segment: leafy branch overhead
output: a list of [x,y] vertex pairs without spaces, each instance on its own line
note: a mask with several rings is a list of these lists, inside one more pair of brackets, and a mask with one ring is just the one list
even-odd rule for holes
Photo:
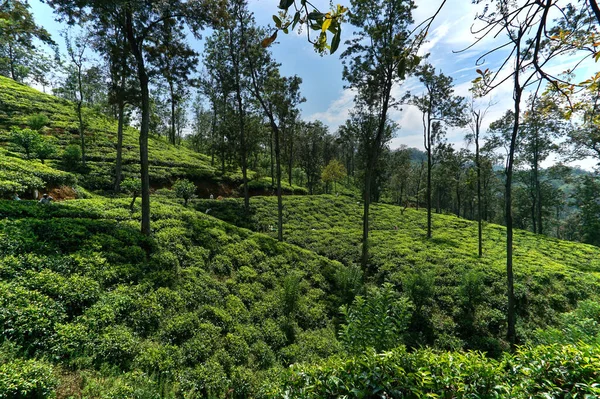
[[[302,32],[302,26],[306,25],[306,32],[308,41],[312,44],[317,52],[321,54],[327,53],[331,54],[335,53],[339,46],[341,38],[341,27],[348,9],[342,5],[338,4],[329,11],[325,13],[321,12],[312,4],[305,0],[301,0],[299,7],[294,0],[281,0],[278,7],[281,10],[278,15],[273,15],[273,19],[276,28],[272,35],[263,39],[261,43],[262,47],[269,47],[277,38],[278,31],[282,31],[287,34],[298,26],[298,33]],[[316,32],[317,37],[311,37],[311,31]],[[329,41],[327,32],[333,35]]]

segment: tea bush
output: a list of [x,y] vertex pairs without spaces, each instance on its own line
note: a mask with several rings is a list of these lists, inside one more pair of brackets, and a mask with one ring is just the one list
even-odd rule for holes
[[[398,293],[409,297],[414,307],[404,341],[410,348],[428,345],[449,349],[467,348],[481,350],[498,357],[507,347],[504,337],[506,328],[505,313],[505,246],[497,244],[504,241],[504,227],[489,224],[484,226],[484,258],[477,258],[477,223],[446,215],[433,214],[433,239],[425,238],[426,218],[425,212],[382,204],[373,204],[371,212],[371,282],[380,285],[387,282],[393,285]],[[559,240],[516,230],[514,246],[516,308],[519,336],[524,340],[531,336],[531,332],[557,322],[560,314],[574,308],[577,302],[599,293],[600,249],[587,245]],[[353,199],[342,196],[287,197],[283,198],[284,210],[284,240],[345,264],[346,269],[338,269],[337,282],[355,295],[360,293],[362,284],[359,265],[362,228],[362,206]],[[200,210],[211,205],[211,215],[238,225],[275,236],[268,226],[276,226],[276,199],[271,197],[252,197],[249,215],[239,211],[242,200],[232,199],[216,204],[199,200],[195,206]],[[351,298],[346,298],[337,306],[350,303]],[[343,298],[343,293],[338,293],[337,298]]]
[[[345,266],[307,251],[225,223],[166,199],[152,203],[153,237],[149,240],[139,233],[139,210],[129,211],[129,200],[95,198],[55,203],[45,206],[25,201],[0,201],[0,244],[3,249],[0,258],[0,324],[3,329],[2,339],[19,344],[18,357],[27,359],[45,358],[67,373],[58,375],[58,380],[87,375],[75,394],[93,397],[116,397],[139,390],[164,390],[164,395],[211,395],[222,397],[233,388],[238,398],[254,392],[260,385],[259,373],[288,366],[293,362],[325,358],[341,350],[331,321],[338,313],[337,305],[343,301],[335,295],[342,290],[334,276]],[[106,379],[107,390],[100,392],[95,387],[101,377]],[[11,373],[8,378],[21,378]],[[143,248],[150,248],[149,256]]]

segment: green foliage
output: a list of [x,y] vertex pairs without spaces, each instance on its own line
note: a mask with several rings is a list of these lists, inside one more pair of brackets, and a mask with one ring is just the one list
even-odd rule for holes
[[10,134],[10,139],[13,144],[24,151],[27,159],[29,159],[31,154],[39,143],[41,139],[40,135],[37,131],[29,129],[21,129],[13,127]]
[[0,362],[0,398],[4,399],[51,398],[56,398],[55,390],[58,384],[58,380],[52,366],[45,362],[37,360],[12,359],[12,360]]
[[79,168],[81,161],[81,148],[77,145],[74,144],[67,146],[64,150],[62,154],[62,161],[66,169],[71,171],[75,171]]
[[[433,214],[433,226],[437,233],[432,240],[425,240],[426,212],[380,204],[374,204],[371,214],[371,261],[374,273],[371,279],[378,285],[388,282],[393,284],[398,292],[410,299],[414,308],[405,337],[407,347],[430,345],[446,349],[468,348],[482,350],[496,357],[507,348],[504,338],[506,326],[505,313],[505,278],[504,247],[496,244],[504,239],[504,227],[490,224],[484,226],[484,258],[477,258],[477,223],[451,216]],[[572,310],[578,301],[598,293],[600,282],[595,272],[600,271],[600,250],[591,246],[544,237],[517,230],[515,234],[515,276],[519,334],[525,340],[533,330],[556,322],[560,313]],[[359,277],[353,271],[360,258],[362,204],[343,196],[295,197],[284,197],[284,228],[288,242],[341,262],[349,269],[338,270],[338,285],[354,287],[355,293],[360,294]],[[242,205],[240,200],[223,201],[211,209],[211,215],[275,236],[268,228],[276,224],[276,200],[266,197],[253,197],[248,217],[236,211]],[[348,292],[337,294],[341,301],[337,305],[349,304],[354,296]],[[198,207],[209,206],[200,200]]]
[[[33,112],[47,116],[49,121],[44,132],[55,138],[59,149],[52,157],[59,158],[67,147],[78,142],[77,129],[78,123],[75,108],[72,103],[64,99],[48,95],[4,77],[0,75],[0,101],[3,105],[0,109],[0,143],[8,140],[6,133],[12,128],[28,124],[28,119]],[[149,139],[150,177],[152,186],[168,186],[178,178],[186,178],[191,181],[210,180],[237,188],[241,182],[241,175],[236,169],[221,176],[211,164],[209,157],[195,152],[183,146],[173,146],[163,138],[152,134]],[[88,189],[112,189],[114,184],[114,174],[113,170],[116,157],[115,145],[117,130],[117,121],[110,119],[94,110],[84,109],[86,116],[86,170],[78,175],[79,183]],[[124,130],[123,147],[123,174],[125,178],[139,175],[139,133],[137,129],[126,126]],[[52,163],[52,167],[69,171],[79,171],[71,161],[62,163]]]
[[340,339],[344,345],[345,349],[352,353],[360,353],[368,349],[373,349],[378,352],[395,348],[403,343],[403,334],[408,326],[412,307],[409,301],[398,296],[391,284],[384,284],[383,287],[371,290],[366,297],[359,296],[355,298],[350,307],[343,307],[342,312],[345,322],[340,328]]
[[186,179],[179,179],[174,183],[173,188],[177,197],[184,199],[184,206],[187,206],[188,200],[194,197],[194,194],[196,190],[196,186],[190,181]]
[[8,154],[0,150],[0,162],[3,166],[0,170],[0,195],[6,197],[16,193],[30,192],[36,189],[40,189],[49,185],[55,186],[68,185],[74,185],[77,179],[72,174],[60,171],[35,161],[25,161],[19,158],[8,156]]
[[274,389],[268,397],[276,397],[284,394],[291,398],[358,397],[420,398],[425,397],[454,398],[513,398],[524,399],[534,397],[596,397],[600,392],[597,380],[600,370],[600,347],[582,344],[581,346],[541,346],[530,348],[521,348],[513,355],[506,355],[500,360],[489,359],[477,352],[436,352],[425,348],[408,353],[402,347],[380,354],[369,352],[349,358],[333,358],[319,365],[294,365],[282,379],[279,389]]
[[49,121],[48,117],[44,114],[33,114],[35,115],[30,115],[27,119],[27,124],[32,130],[39,131],[43,129],[49,122]]
[[53,137],[46,137],[46,136],[41,138],[41,139],[34,148],[37,159],[38,157],[43,164],[46,159],[52,158],[50,157],[54,156],[58,152],[58,148]]
[[320,359],[338,353],[341,349],[331,322],[338,310],[328,302],[342,303],[335,276],[342,265],[265,236],[234,227],[169,200],[157,201],[153,198],[154,237],[149,241],[139,233],[139,212],[129,212],[127,199],[94,199],[65,201],[46,208],[29,201],[0,201],[0,246],[4,249],[0,259],[0,322],[2,338],[18,344],[17,356],[51,359],[55,368],[63,368],[76,375],[52,374],[67,385],[70,378],[80,378],[71,395],[96,398],[139,397],[224,397],[232,388],[238,397],[255,396],[263,380],[259,375],[288,366],[292,362]]
[[342,162],[336,159],[332,159],[329,163],[323,170],[321,175],[321,179],[327,184],[332,183],[336,183],[346,177],[347,173],[346,169]]
[[141,188],[141,180],[138,178],[129,178],[124,180],[121,184],[121,188],[124,192],[132,194],[135,196],[140,194]]

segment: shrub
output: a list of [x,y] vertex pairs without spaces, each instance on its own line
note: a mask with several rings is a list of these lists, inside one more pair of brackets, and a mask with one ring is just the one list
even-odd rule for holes
[[33,114],[35,115],[30,115],[27,119],[27,125],[32,129],[36,131],[39,131],[46,126],[49,122],[49,121],[48,117],[44,114]]
[[13,128],[11,131],[10,139],[12,143],[25,152],[27,160],[29,159],[31,154],[38,145],[41,140],[40,134],[36,131],[29,129],[25,129]]
[[46,159],[50,158],[58,152],[58,148],[56,144],[55,145],[55,140],[51,137],[42,137],[40,141],[37,144],[34,149],[36,155],[44,165]]
[[129,178],[121,181],[121,190],[132,195],[132,200],[129,207],[133,213],[133,207],[135,203],[137,196],[141,194],[141,178]]
[[0,399],[55,398],[55,390],[58,384],[57,378],[53,371],[53,367],[49,364],[45,362],[37,360],[31,360],[16,359],[0,364]]
[[399,297],[390,284],[384,284],[384,286],[370,291],[365,297],[357,296],[350,307],[341,307],[345,322],[340,328],[340,339],[348,352],[357,353],[369,348],[373,348],[379,352],[397,347],[404,341],[402,335],[407,328],[411,313],[411,303],[405,298]]
[[194,194],[196,190],[196,186],[190,181],[186,179],[178,179],[173,186],[173,188],[177,197],[184,199],[184,206],[187,206],[188,200],[194,197]]
[[77,170],[80,165],[82,155],[81,152],[81,148],[77,145],[73,144],[67,146],[63,152],[62,157],[63,162],[65,167],[69,170]]

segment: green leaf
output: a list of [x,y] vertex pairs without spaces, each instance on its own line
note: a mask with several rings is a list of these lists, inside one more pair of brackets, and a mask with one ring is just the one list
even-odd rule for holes
[[275,24],[277,28],[281,28],[281,25],[282,23],[279,17],[275,15],[272,16],[274,23],[275,21]]
[[310,20],[317,20],[325,17],[325,14],[318,12],[312,12],[308,14],[307,18]]
[[341,29],[338,29],[334,36],[333,37],[331,44],[330,54],[333,54],[338,49],[340,41],[341,33]]
[[294,29],[296,25],[299,21],[300,17],[300,13],[301,12],[297,11],[294,16],[292,25],[292,29]]
[[283,10],[287,10],[294,2],[294,0],[281,0],[278,7],[279,8]]

